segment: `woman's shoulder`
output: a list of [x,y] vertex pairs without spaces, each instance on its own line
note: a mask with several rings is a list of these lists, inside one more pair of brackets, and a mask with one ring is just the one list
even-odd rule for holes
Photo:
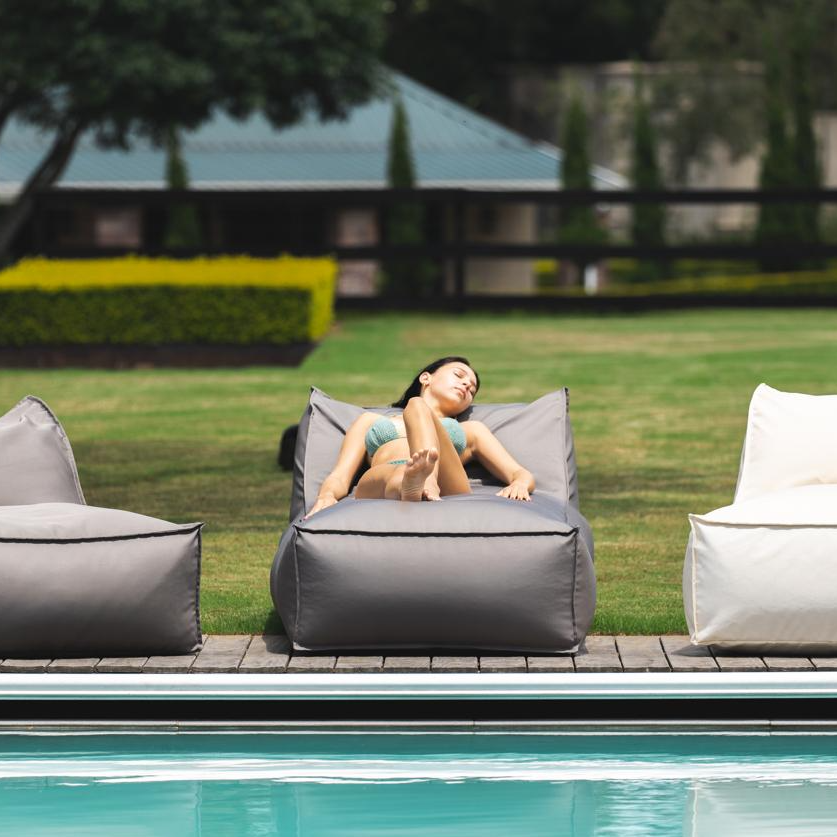
[[372,411],[365,411],[357,417],[353,423],[354,426],[370,427],[380,420],[389,418],[383,414]]

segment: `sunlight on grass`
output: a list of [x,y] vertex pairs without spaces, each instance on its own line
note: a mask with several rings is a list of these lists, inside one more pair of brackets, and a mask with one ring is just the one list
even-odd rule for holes
[[0,376],[0,403],[9,406],[29,392],[44,398],[61,418],[73,443],[87,500],[92,504],[118,507],[180,522],[206,520],[202,590],[203,628],[209,632],[255,632],[278,627],[268,592],[268,573],[278,538],[288,519],[291,478],[276,468],[276,451],[282,430],[300,418],[312,383],[335,397],[366,405],[388,403],[399,396],[419,368],[439,355],[465,354],[483,378],[479,401],[527,401],[566,384],[570,389],[582,509],[594,528],[599,595],[595,631],[610,633],[668,633],[685,631],[679,580],[690,512],[704,512],[732,501],[750,394],[762,380],[780,389],[816,393],[837,392],[837,311],[784,311],[711,311],[592,317],[507,315],[423,316],[418,315],[344,316],[319,348],[298,369],[160,370],[108,371],[3,370]]

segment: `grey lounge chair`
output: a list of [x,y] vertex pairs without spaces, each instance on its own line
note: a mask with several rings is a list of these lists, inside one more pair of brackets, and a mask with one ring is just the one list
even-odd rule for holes
[[86,506],[71,448],[63,428],[43,401],[29,395],[0,419],[0,658],[27,657],[129,656],[187,653],[199,649],[201,642],[199,616],[200,524],[178,525],[125,511]]
[[406,504],[388,500],[356,500],[351,496],[304,521],[301,515],[313,505],[319,485],[332,468],[345,432],[363,409],[331,398],[314,388],[297,437],[290,526],[281,539],[271,573],[272,598],[296,650],[335,649],[450,648],[531,652],[576,652],[592,622],[595,600],[592,533],[578,509],[576,470],[566,390],[551,393],[530,404],[476,404],[464,417],[482,420],[520,463],[532,471],[538,484],[530,504],[497,497],[498,483],[480,467],[469,468],[473,494],[446,498],[436,503]]

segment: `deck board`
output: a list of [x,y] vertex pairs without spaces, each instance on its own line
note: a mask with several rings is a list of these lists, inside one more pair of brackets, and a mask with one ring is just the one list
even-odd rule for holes
[[349,673],[380,672],[383,670],[383,656],[367,655],[346,655],[344,656],[338,656],[334,670],[337,672]]
[[251,641],[251,635],[213,635],[208,637],[190,670],[195,673],[232,673],[237,672]]
[[384,671],[390,673],[417,673],[430,671],[431,665],[431,659],[429,656],[407,655],[395,656],[387,656],[384,661]]
[[624,672],[662,672],[671,670],[667,659],[664,653],[659,637],[649,636],[617,636],[615,640]]
[[527,671],[527,662],[525,657],[521,656],[484,656],[478,658],[479,671],[489,673],[507,673],[514,672],[521,673]]
[[708,648],[704,646],[692,646],[688,636],[662,636],[660,640],[672,671],[677,672],[684,672],[719,671],[719,666]]
[[476,672],[479,671],[479,664],[478,657],[474,656],[452,656],[442,655],[432,657],[431,662],[431,671],[435,672],[456,673]]
[[283,635],[255,635],[252,640],[238,668],[239,673],[282,673],[286,670],[291,657],[292,648],[289,639]]
[[610,636],[600,636],[596,635],[587,637],[580,651],[576,654],[574,659],[576,671],[587,673],[612,672],[621,672],[623,669],[614,637]]
[[37,659],[0,658],[0,674],[81,673],[230,673],[253,674],[314,673],[511,673],[516,674],[650,672],[774,672],[837,671],[837,656],[812,657],[785,655],[740,655],[715,647],[693,646],[687,636],[588,636],[578,654],[535,654],[529,656],[499,653],[479,655],[446,654],[431,656],[424,654],[328,654],[320,652],[294,652],[288,638],[283,635],[205,635],[203,649],[197,653],[171,656]]

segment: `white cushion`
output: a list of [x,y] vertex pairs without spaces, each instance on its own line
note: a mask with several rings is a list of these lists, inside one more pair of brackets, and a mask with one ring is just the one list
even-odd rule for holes
[[786,488],[816,484],[837,484],[837,395],[811,395],[781,392],[762,383],[754,392],[750,405],[748,423],[735,498],[736,503]]
[[744,502],[738,502],[705,515],[689,515],[691,530],[684,569],[683,588],[687,621],[693,643],[727,647],[774,646],[790,651],[810,646],[837,645],[837,485],[807,485],[775,492]]

